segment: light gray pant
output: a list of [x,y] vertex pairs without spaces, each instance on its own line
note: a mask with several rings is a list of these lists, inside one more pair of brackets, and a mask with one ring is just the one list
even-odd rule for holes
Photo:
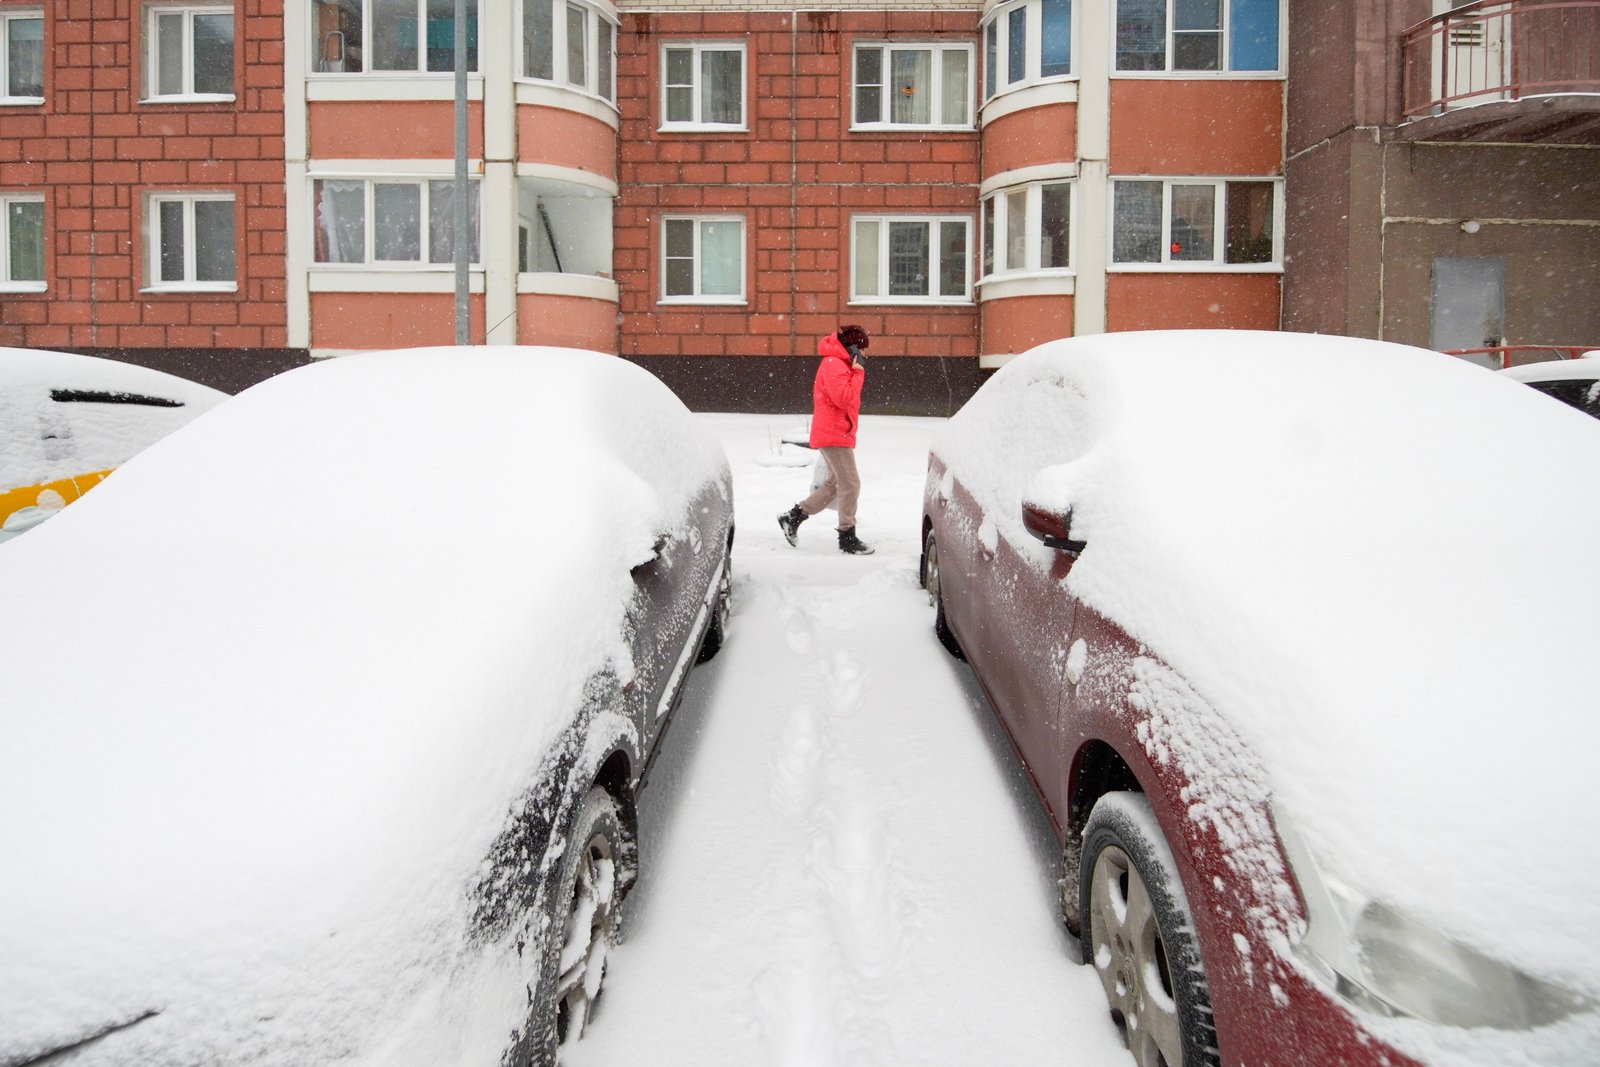
[[856,522],[856,511],[861,483],[854,456],[854,449],[847,447],[825,447],[818,450],[829,468],[824,482],[798,505],[807,516],[813,516],[831,505],[835,506],[838,514],[838,529],[854,529]]

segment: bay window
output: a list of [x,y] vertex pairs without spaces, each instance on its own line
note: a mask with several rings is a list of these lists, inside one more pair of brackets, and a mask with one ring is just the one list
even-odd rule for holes
[[36,10],[0,12],[0,103],[38,103],[43,101],[43,48],[44,38],[42,14]]
[[616,26],[609,16],[596,7],[571,0],[524,0],[522,19],[522,77],[564,85],[615,101],[614,66]]
[[1071,268],[1071,229],[1073,185],[1069,180],[1033,183],[991,195],[982,202],[983,274],[987,276],[1018,272],[1063,271]]
[[742,303],[744,298],[745,264],[744,219],[737,216],[682,216],[664,218],[662,224],[662,301],[689,303]]
[[984,92],[986,99],[1014,87],[1046,79],[1072,76],[1072,0],[1022,0],[1016,3],[998,7],[990,13],[983,28],[985,61]]
[[1248,72],[1275,73],[1281,71],[1280,32],[1283,0],[1116,0],[1116,71],[1121,72]]
[[41,194],[0,195],[0,269],[0,286],[13,289],[42,289],[45,280],[44,265],[44,201]]
[[855,216],[852,221],[852,267],[851,300],[857,302],[888,303],[963,303],[971,300],[969,217]]
[[[454,0],[309,0],[312,6],[313,70],[326,73],[407,72],[454,72]],[[478,0],[467,0],[467,70],[478,70]]]
[[741,41],[696,42],[664,45],[662,56],[663,83],[662,124],[663,129],[677,129],[743,127],[745,123],[745,46]]
[[925,44],[919,45],[857,44],[854,54],[854,126],[970,127],[972,51],[968,44]]
[[[318,179],[313,181],[314,258],[321,264],[414,265],[449,265],[455,261],[455,191],[453,179],[355,179]],[[473,219],[469,259],[476,264],[479,259],[479,189],[476,180],[469,183],[469,216]]]
[[147,232],[150,257],[148,273],[150,288],[172,288],[190,290],[232,290],[235,286],[235,200],[230,193],[157,193],[148,198]]
[[1278,220],[1280,183],[1275,180],[1181,178],[1115,180],[1113,195],[1112,264],[1228,269],[1279,265],[1282,259]]

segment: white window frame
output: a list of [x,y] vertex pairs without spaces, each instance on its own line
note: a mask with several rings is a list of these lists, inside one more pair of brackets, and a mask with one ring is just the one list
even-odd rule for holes
[[[616,100],[616,46],[621,25],[613,13],[584,0],[520,0],[517,11],[517,67],[519,79],[581,92],[614,104]],[[551,76],[547,78],[527,71],[525,45],[527,9],[536,5],[548,6],[551,13]],[[585,14],[585,49],[583,78],[577,81],[572,80],[568,62],[568,21],[566,14],[569,7],[582,8]],[[601,47],[599,29],[603,25],[609,29],[609,55]],[[602,66],[608,73],[602,77]]]
[[[163,191],[148,193],[145,198],[145,231],[147,248],[145,291],[232,292],[237,291],[239,221],[235,194],[226,192],[191,192]],[[226,280],[197,280],[197,242],[195,205],[202,202],[225,202],[233,207],[234,229],[234,278]],[[174,202],[183,204],[184,276],[181,280],[163,280],[160,276],[162,252],[161,204]]]
[[[11,205],[19,203],[38,203],[43,211],[44,199],[43,193],[24,193],[20,194],[0,194],[0,292],[44,292],[48,287],[48,279],[15,279],[12,274],[10,221],[11,217]],[[41,262],[48,268],[46,236],[41,227],[40,250]]]
[[[1047,75],[1041,74],[1043,49],[1043,10],[1041,0],[1018,0],[992,9],[980,27],[980,40],[983,45],[983,99],[987,101],[1001,95],[1034,84],[1073,81],[1078,79],[1079,8],[1084,0],[1070,0],[1069,22],[1071,26],[1067,73]],[[1021,79],[1014,81],[1009,79],[1010,14],[1018,10],[1025,10],[1025,72]],[[988,44],[993,33],[994,57],[990,58]]]
[[[38,20],[43,31],[44,11],[39,8],[24,8],[15,10],[0,10],[0,105],[16,105],[23,106],[43,104],[43,70],[41,70],[41,94],[37,96],[9,96],[10,74],[10,50],[13,23],[20,21]],[[48,65],[48,41],[43,46],[42,68]]]
[[[749,79],[750,75],[748,50],[743,40],[714,39],[710,40],[679,40],[663,42],[659,51],[660,89],[660,131],[672,132],[691,131],[740,131],[748,129],[750,105]],[[736,51],[740,56],[739,110],[740,116],[737,123],[706,122],[702,119],[704,104],[700,57],[708,51]],[[668,113],[668,52],[686,49],[692,51],[692,68],[695,80],[690,83],[693,119],[686,121],[670,121]]]
[[[230,35],[230,47],[234,52],[232,79],[235,85],[238,76],[237,49],[238,18],[233,6],[166,4],[152,4],[145,7],[144,93],[141,102],[210,102],[235,100],[235,93],[231,90],[226,93],[199,93],[194,91],[194,22],[196,16],[226,15],[233,20],[233,29]],[[175,93],[161,93],[159,88],[162,69],[160,63],[160,43],[157,27],[160,16],[183,15],[181,90]]]
[[[1077,229],[1077,182],[1073,179],[1056,178],[1002,188],[983,198],[980,211],[979,257],[981,281],[1017,275],[1070,275],[1075,273],[1076,260],[1075,249]],[[1043,236],[1043,188],[1065,186],[1068,191],[1068,264],[1060,267],[1041,267]],[[1024,262],[1012,265],[1008,252],[1008,226],[1010,222],[1011,196],[1019,192],[1025,195]],[[993,270],[983,271],[989,233],[984,221],[993,216],[994,247]]]
[[[1108,270],[1118,272],[1231,273],[1282,273],[1285,213],[1283,178],[1247,175],[1174,177],[1120,175],[1111,178],[1106,253]],[[1271,261],[1264,263],[1226,263],[1226,186],[1230,183],[1270,184],[1273,189],[1273,252]],[[1117,185],[1122,182],[1162,183],[1162,212],[1160,236],[1160,261],[1141,262],[1119,261],[1115,259]],[[1176,260],[1172,258],[1172,191],[1174,186],[1206,186],[1213,186],[1213,258],[1208,260]]]
[[[447,272],[453,270],[453,261],[430,262],[431,240],[429,229],[431,182],[451,182],[450,175],[386,174],[382,175],[310,174],[307,187],[308,217],[311,224],[311,267],[316,270],[361,271],[410,271]],[[360,261],[329,261],[316,259],[316,185],[318,181],[363,182],[363,255]],[[381,185],[403,185],[420,186],[418,203],[419,221],[419,257],[413,260],[380,260],[375,257],[377,222],[375,207],[376,187]],[[480,269],[483,246],[483,188],[479,179],[469,179],[469,186],[478,189],[477,256],[468,264],[471,269]]]
[[[972,130],[974,126],[977,53],[973,43],[965,41],[934,40],[917,42],[868,41],[855,43],[850,60],[851,93],[850,100],[852,130]],[[929,110],[930,121],[925,123],[897,122],[887,117],[892,114],[891,95],[888,85],[894,52],[931,52],[930,85],[932,96]],[[878,118],[864,120],[859,112],[857,73],[859,55],[864,51],[879,51],[881,86],[879,114]],[[965,122],[943,123],[945,55],[963,53],[967,59],[964,93]]]
[[[743,305],[747,303],[747,282],[749,230],[745,216],[734,214],[691,214],[676,213],[661,216],[659,229],[660,245],[659,267],[661,280],[659,303],[665,305]],[[739,229],[739,258],[736,274],[739,281],[739,292],[735,294],[702,294],[702,225],[707,223],[735,223]],[[689,221],[694,223],[692,260],[695,293],[674,295],[667,294],[667,224],[674,221]]]
[[1222,61],[1219,70],[1174,69],[1174,35],[1183,32],[1175,30],[1175,0],[1166,0],[1165,67],[1161,70],[1122,70],[1117,67],[1117,0],[1111,0],[1110,76],[1114,78],[1172,79],[1281,80],[1286,76],[1287,34],[1287,0],[1278,0],[1278,24],[1277,67],[1273,70],[1232,70],[1232,42],[1230,32],[1234,0],[1220,0],[1222,7],[1221,27]]
[[[325,42],[335,35],[343,37],[342,31],[330,31],[319,38],[314,10],[320,0],[287,0],[287,2],[305,4],[314,12],[307,20],[310,53],[308,71],[320,77],[391,79],[413,77],[454,78],[454,69],[428,70],[426,41],[427,27],[424,0],[418,0],[416,13],[418,17],[417,65],[410,68],[375,68],[373,41],[375,31],[374,0],[360,0],[362,39],[359,43],[363,69],[358,71],[323,70],[323,51]],[[468,77],[476,78],[482,75],[484,26],[483,7],[485,0],[473,0],[478,10],[468,9],[469,34]],[[478,52],[475,56],[470,47],[473,21],[479,24]],[[348,46],[348,42],[340,48],[341,60]]]
[[[875,305],[965,305],[973,303],[975,244],[973,238],[976,229],[972,215],[856,214],[850,219],[850,304]],[[960,223],[966,230],[963,291],[962,295],[942,295],[938,293],[941,246],[931,231],[929,236],[928,293],[923,295],[890,295],[889,223],[922,223],[930,226]],[[857,272],[858,259],[857,248],[859,228],[864,223],[879,224],[877,294],[863,294]]]

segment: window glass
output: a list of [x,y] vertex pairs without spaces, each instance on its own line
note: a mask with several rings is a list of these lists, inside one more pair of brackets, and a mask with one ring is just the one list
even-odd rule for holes
[[1071,37],[1071,0],[1041,0],[1041,44],[1040,77],[1064,76],[1070,73]]
[[1238,71],[1276,71],[1279,67],[1279,0],[1231,0],[1229,15],[1229,68]]
[[1116,39],[1116,69],[1120,71],[1158,71],[1166,69],[1166,18],[1167,0],[1117,0],[1115,35]]
[[417,262],[421,260],[421,187],[416,183],[376,183],[373,188],[374,242],[374,260],[381,261]]
[[879,282],[881,267],[880,255],[881,225],[877,220],[864,220],[856,222],[854,247],[855,265],[855,294],[859,296],[880,296]]
[[553,51],[553,7],[550,0],[529,0],[524,6],[523,41],[523,70],[526,77],[546,80],[554,80]]
[[1215,186],[1172,184],[1171,188],[1171,227],[1169,252],[1171,261],[1209,261],[1215,258],[1214,240],[1215,226]]
[[186,18],[182,12],[158,13],[155,18],[156,32],[156,95],[178,95],[184,93],[183,78],[183,25]]
[[315,52],[314,69],[319,72],[358,73],[363,72],[363,38],[364,16],[362,0],[332,0],[313,4],[313,31],[315,35]]
[[[453,263],[455,254],[455,237],[457,232],[455,184],[453,180],[433,180],[428,182],[429,218],[428,224],[429,246],[429,261],[436,264]],[[479,262],[479,235],[478,230],[480,185],[475,181],[468,181],[468,209],[469,262]]]
[[892,92],[891,119],[893,123],[927,125],[931,123],[932,87],[931,73],[932,65],[932,52],[928,50],[895,49],[890,51]]
[[1065,268],[1070,266],[1070,207],[1071,185],[1064,183],[1041,186],[1040,205],[1040,269]]
[[991,197],[981,201],[982,257],[981,269],[984,276],[993,275],[995,268],[995,198]]
[[186,257],[183,202],[174,200],[166,200],[157,202],[158,242],[158,282],[180,282],[184,280]]
[[31,98],[43,96],[43,19],[35,17],[16,17],[0,21],[0,28],[6,35],[6,77],[5,96]]
[[1027,10],[1026,5],[1009,11],[1007,18],[1007,82],[1012,83],[1024,80],[1026,76]]
[[878,48],[857,48],[855,55],[855,79],[856,123],[870,123],[882,121],[883,80],[882,76],[883,50]]
[[1113,261],[1119,263],[1161,263],[1163,182],[1157,181],[1119,181],[1114,184],[1113,231]]
[[943,82],[941,95],[942,105],[941,123],[947,125],[965,125],[969,123],[968,110],[969,84],[969,53],[963,49],[948,49],[941,52]]
[[235,237],[234,204],[232,200],[202,200],[194,202],[196,271],[195,280],[205,282],[222,282],[235,280]]
[[940,223],[940,282],[939,295],[949,297],[964,297],[966,292],[968,251],[967,246],[967,226],[960,222],[947,220]]
[[667,49],[666,56],[666,122],[693,122],[693,49]]
[[7,276],[0,281],[44,281],[44,205],[42,200],[13,200],[6,203],[7,251]]
[[1222,69],[1221,0],[1176,0],[1173,40],[1173,66],[1175,70],[1198,71],[1213,71]]
[[613,100],[614,29],[610,22],[603,18],[597,19],[599,42],[597,54],[597,93],[607,100]]
[[[448,72],[455,70],[454,53],[455,40],[454,29],[454,0],[426,0],[427,24],[426,29],[427,71]],[[477,70],[477,0],[467,0],[466,8],[467,56],[467,70]]]
[[742,53],[731,49],[713,49],[702,52],[702,73],[704,81],[701,122],[738,125],[743,123],[742,94],[743,86]]
[[567,27],[567,81],[571,84],[580,87],[587,86],[587,74],[585,60],[587,49],[586,33],[587,27],[587,9],[574,4],[568,4],[566,9]]
[[414,71],[418,69],[418,49],[417,0],[370,0],[373,16],[374,70],[407,70]]
[[705,221],[700,224],[701,248],[701,294],[708,296],[738,296],[742,291],[742,225],[736,221]]
[[984,93],[986,99],[993,96],[996,91],[996,75],[998,22],[991,21],[985,30]]
[[313,185],[315,228],[315,257],[318,262],[337,263],[364,263],[366,256],[365,194],[366,182],[359,180],[317,180]]
[[1006,270],[1021,270],[1027,266],[1026,254],[1027,218],[1027,188],[1012,191],[1006,194],[1006,249],[1004,266]]
[[1227,263],[1271,263],[1274,258],[1274,183],[1231,181],[1226,183],[1225,206],[1225,257]]
[[928,294],[929,246],[929,224],[925,222],[902,222],[894,221],[889,223],[889,296],[922,296]]
[[667,296],[694,296],[694,219],[670,219],[665,222],[665,280],[664,291]]

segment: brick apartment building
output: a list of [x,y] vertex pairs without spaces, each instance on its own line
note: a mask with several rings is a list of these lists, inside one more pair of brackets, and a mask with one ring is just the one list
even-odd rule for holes
[[[1484,0],[1451,12],[1448,0],[934,0],[821,4],[470,0],[468,30],[470,192],[476,216],[470,302],[473,342],[571,344],[646,362],[698,405],[756,409],[803,400],[816,336],[852,320],[874,333],[875,399],[887,410],[944,410],[1010,355],[1053,336],[1156,327],[1313,328],[1425,343],[1431,306],[1469,307],[1497,268],[1504,292],[1503,337],[1565,344],[1600,340],[1594,308],[1534,306],[1533,255],[1570,286],[1596,273],[1599,0],[1567,0],[1539,77],[1474,75],[1476,96],[1417,73],[1444,56],[1469,69],[1474,27],[1552,6],[1535,0]],[[453,340],[453,0],[150,0],[0,0],[0,200],[7,226],[0,268],[0,343],[102,352],[235,388],[301,360],[363,349]],[[1535,22],[1482,30],[1481,51],[1512,56]],[[1501,247],[1500,267],[1435,261]],[[1459,120],[1488,103],[1505,117],[1488,128]],[[1428,288],[1458,276],[1476,280],[1469,296]]]

